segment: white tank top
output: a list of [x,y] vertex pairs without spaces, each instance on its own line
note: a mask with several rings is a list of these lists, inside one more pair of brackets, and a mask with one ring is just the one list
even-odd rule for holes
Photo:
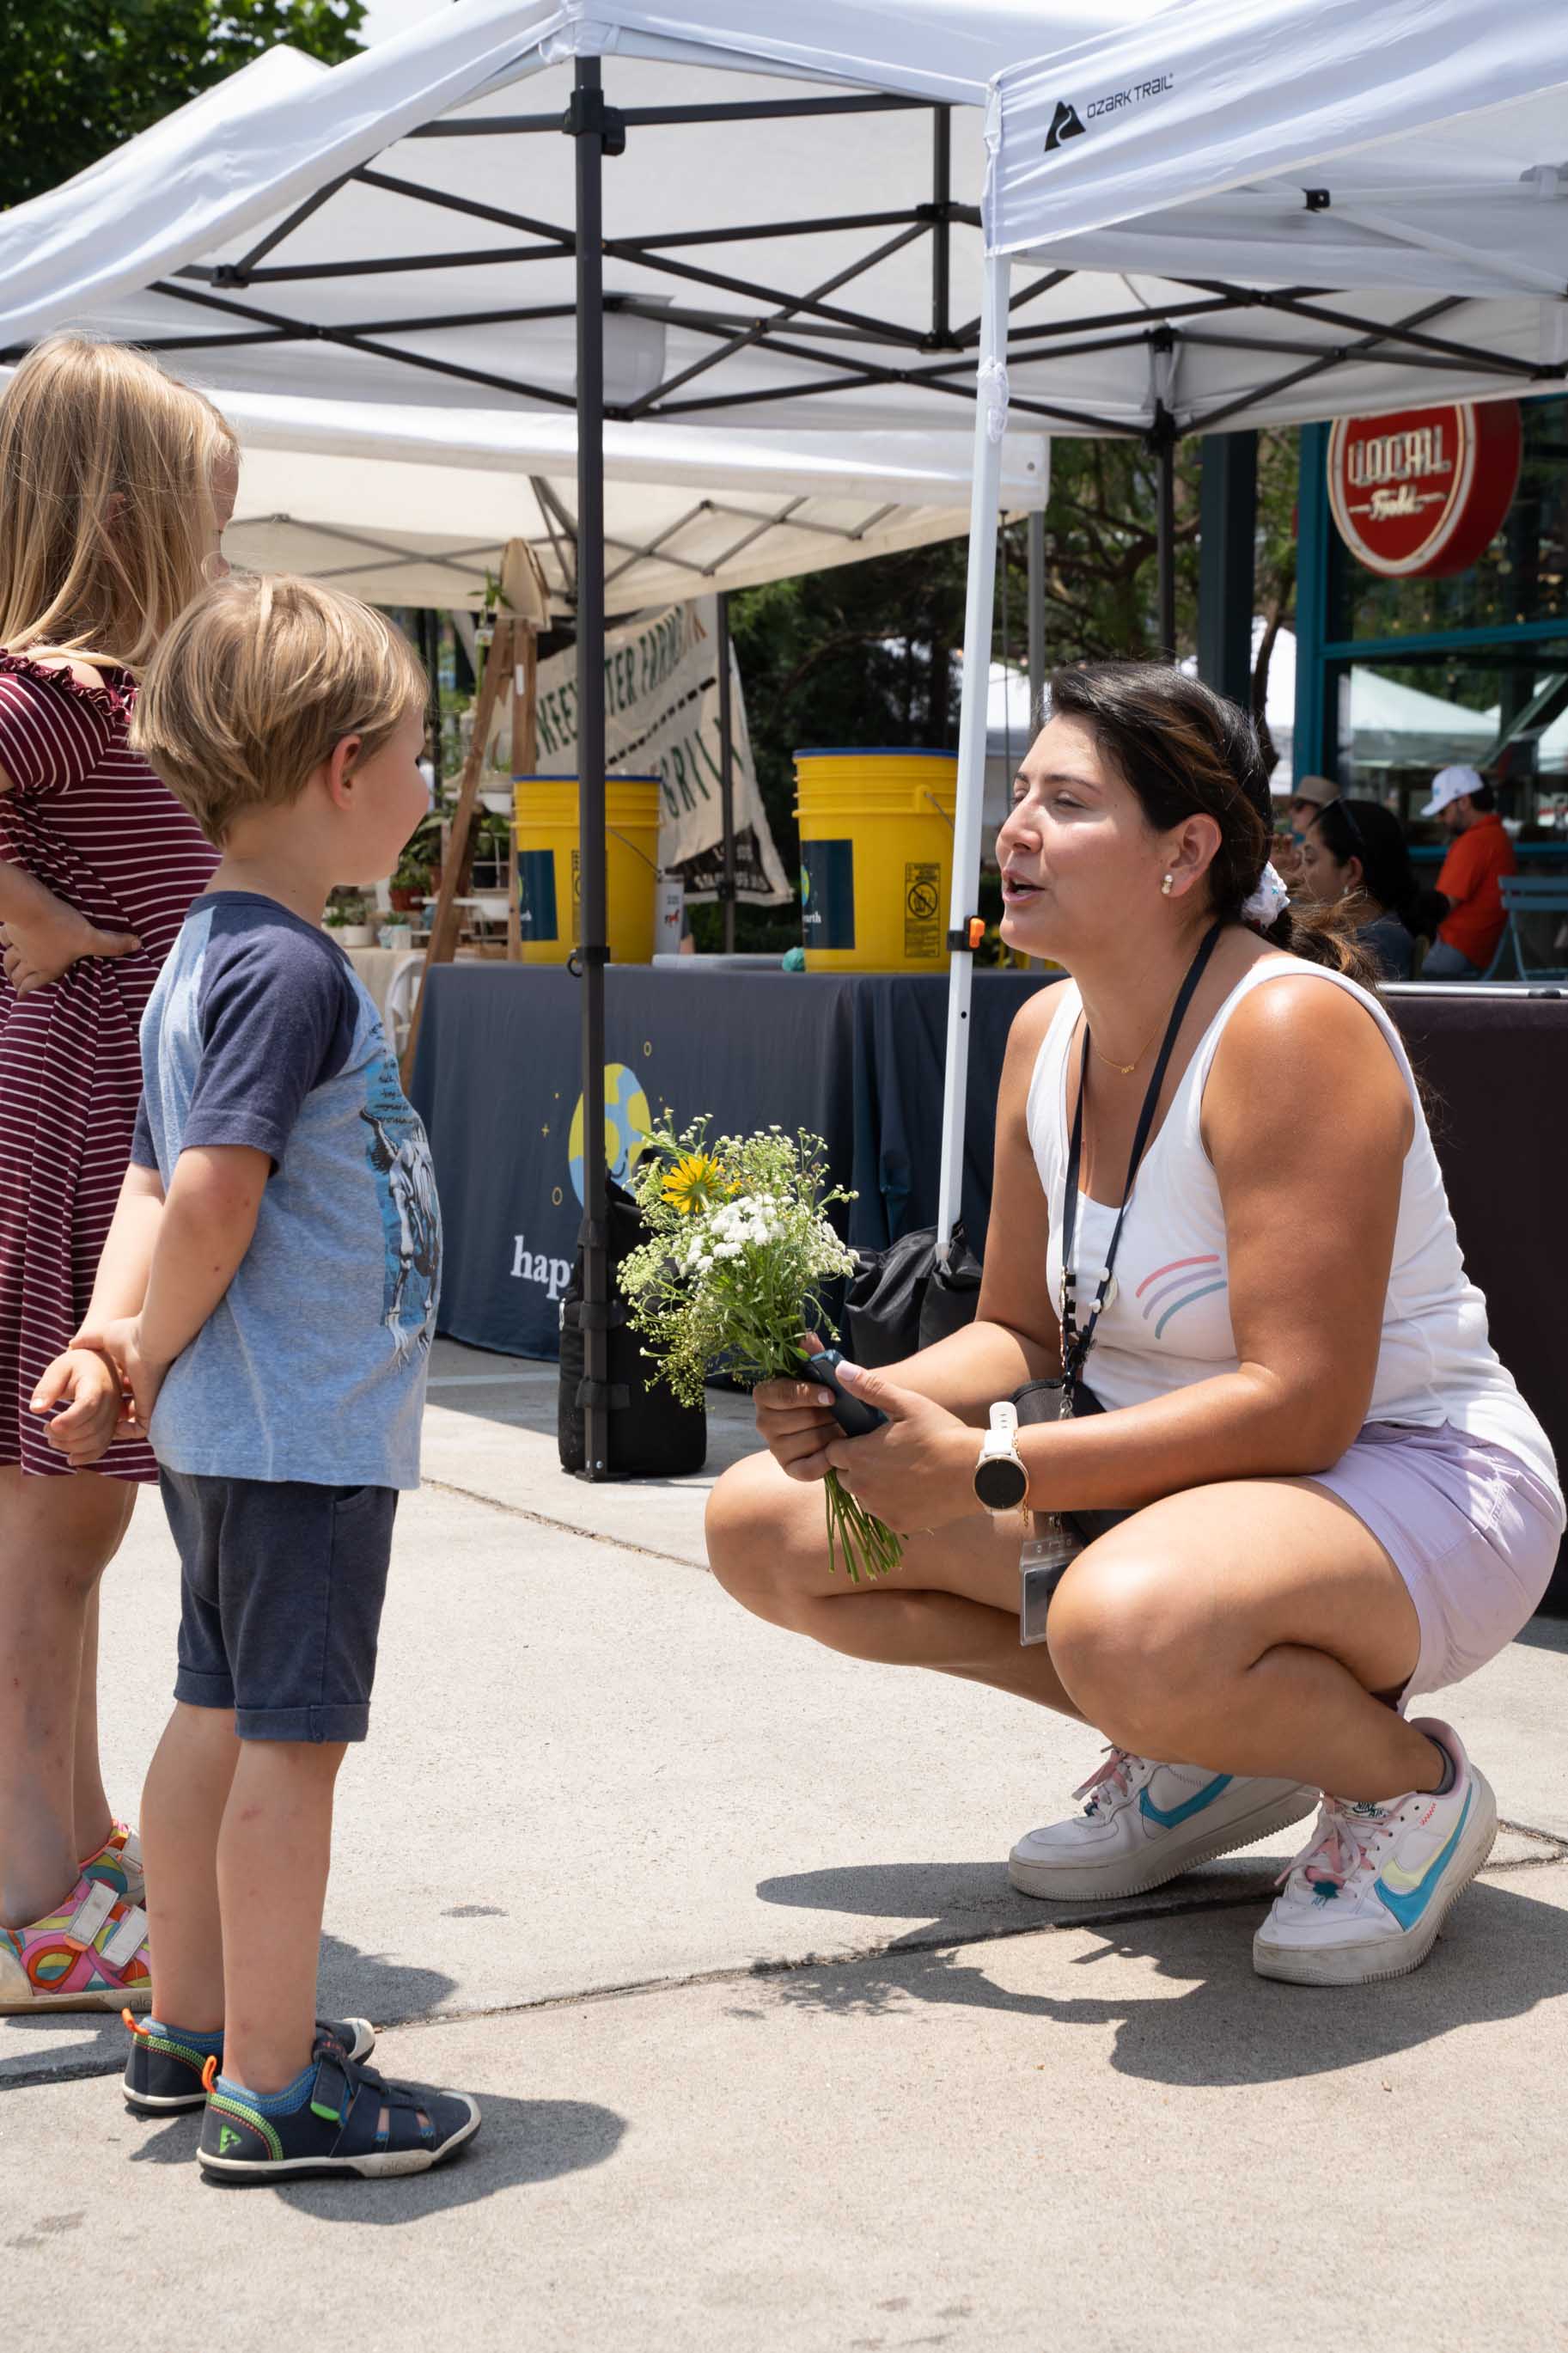
[[[1320,966],[1295,961],[1255,965],[1228,996],[1208,1025],[1140,1167],[1120,1245],[1112,1287],[1098,1324],[1084,1377],[1104,1405],[1114,1408],[1142,1402],[1239,1366],[1228,1303],[1226,1229],[1220,1191],[1199,1132],[1204,1092],[1225,1025],[1247,993],[1277,976],[1314,976],[1343,989],[1369,1010],[1387,1040],[1411,1093],[1415,1130],[1402,1169],[1400,1206],[1369,1420],[1430,1428],[1447,1422],[1470,1436],[1505,1447],[1553,1486],[1557,1470],[1547,1437],[1489,1343],[1485,1298],[1467,1275],[1438,1163],[1402,1040],[1384,1008],[1356,983]],[[1061,1240],[1068,1140],[1066,1113],[1068,1048],[1082,999],[1069,980],[1037,1060],[1027,1103],[1028,1136],[1049,1210],[1048,1278],[1053,1303],[1061,1296]],[[1091,1307],[1118,1212],[1079,1194],[1077,1304],[1080,1324]]]

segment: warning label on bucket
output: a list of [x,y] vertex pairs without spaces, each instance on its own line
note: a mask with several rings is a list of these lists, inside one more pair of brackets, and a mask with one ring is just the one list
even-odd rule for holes
[[823,950],[853,950],[856,944],[853,841],[847,839],[802,842],[802,893],[804,942],[806,947]]
[[942,867],[936,863],[910,863],[905,865],[904,923],[904,953],[907,960],[940,960]]

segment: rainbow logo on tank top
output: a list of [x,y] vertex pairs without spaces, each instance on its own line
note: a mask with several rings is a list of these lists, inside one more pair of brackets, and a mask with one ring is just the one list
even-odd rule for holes
[[1197,1300],[1227,1288],[1226,1278],[1219,1271],[1222,1261],[1216,1253],[1174,1261],[1151,1273],[1138,1288],[1135,1296],[1142,1303],[1142,1314],[1146,1322],[1158,1312],[1152,1336],[1157,1342],[1173,1318]]

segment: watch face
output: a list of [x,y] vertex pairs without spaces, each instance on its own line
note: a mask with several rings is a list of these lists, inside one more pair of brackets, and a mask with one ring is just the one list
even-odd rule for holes
[[1027,1475],[1020,1464],[1005,1458],[989,1457],[980,1462],[974,1472],[974,1490],[979,1500],[987,1510],[1001,1511],[1016,1508],[1021,1504],[1027,1491]]

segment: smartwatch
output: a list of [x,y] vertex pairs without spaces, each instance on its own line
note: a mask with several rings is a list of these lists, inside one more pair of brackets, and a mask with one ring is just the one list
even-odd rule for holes
[[990,1423],[973,1474],[973,1486],[976,1497],[987,1512],[999,1515],[1024,1508],[1028,1488],[1028,1473],[1016,1448],[1018,1416],[1012,1403],[1005,1401],[990,1407]]

